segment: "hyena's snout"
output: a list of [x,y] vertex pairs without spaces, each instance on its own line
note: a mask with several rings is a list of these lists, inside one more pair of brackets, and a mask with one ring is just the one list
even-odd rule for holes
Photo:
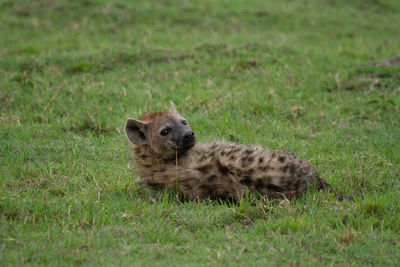
[[181,138],[179,138],[178,145],[179,148],[182,149],[189,149],[195,145],[196,141],[195,133],[191,130],[186,130],[188,131],[183,132]]

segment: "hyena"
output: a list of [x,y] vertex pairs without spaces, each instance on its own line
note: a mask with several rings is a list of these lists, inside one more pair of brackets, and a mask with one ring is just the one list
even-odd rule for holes
[[269,199],[289,198],[297,197],[310,189],[333,191],[331,186],[319,176],[314,168],[290,152],[283,150],[271,150],[260,146],[237,144],[229,142],[202,143],[196,144],[195,134],[191,129],[188,121],[179,114],[172,103],[169,110],[160,112],[150,111],[144,114],[140,120],[128,119],[125,126],[126,135],[131,143],[135,167],[142,179],[141,183],[147,188],[159,190],[166,188],[170,189],[177,187],[186,199],[195,200],[204,198],[238,200],[246,193],[259,197],[265,197]]

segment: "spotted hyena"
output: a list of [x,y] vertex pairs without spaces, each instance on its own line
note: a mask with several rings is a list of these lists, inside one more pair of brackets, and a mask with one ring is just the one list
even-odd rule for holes
[[195,134],[191,129],[188,121],[177,112],[172,102],[169,110],[160,112],[150,111],[144,114],[140,120],[128,119],[125,126],[126,135],[133,145],[132,149],[135,167],[142,179],[142,184],[148,188],[159,190],[165,188],[170,189],[177,186],[186,199],[193,200],[204,198],[237,200],[244,194],[248,192],[257,196],[263,196],[269,199],[288,198],[299,196],[309,189],[323,189],[332,191],[332,187],[320,177],[314,168],[290,152],[283,150],[271,150],[257,145],[245,145],[228,142],[201,143],[197,145]]

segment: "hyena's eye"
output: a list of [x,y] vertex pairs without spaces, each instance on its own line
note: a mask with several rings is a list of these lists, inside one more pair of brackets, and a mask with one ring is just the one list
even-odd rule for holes
[[184,125],[187,125],[187,122],[184,120],[183,120],[180,122]]
[[160,133],[162,136],[166,136],[169,132],[169,130],[167,129],[165,129],[160,132]]

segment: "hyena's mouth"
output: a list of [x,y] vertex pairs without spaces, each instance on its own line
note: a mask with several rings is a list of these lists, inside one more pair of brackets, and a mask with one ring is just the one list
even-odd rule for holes
[[178,145],[174,144],[170,144],[168,147],[169,150],[180,153],[183,152],[187,151],[193,147],[194,147],[196,143],[195,139],[193,142],[186,144]]
[[177,147],[177,150],[178,152],[182,152],[186,151],[190,149],[194,146],[195,146],[196,142],[195,139],[194,141],[188,144],[182,145],[184,146]]
[[193,143],[183,146],[177,149],[180,151],[185,151],[191,149],[196,143],[197,142],[193,142]]

